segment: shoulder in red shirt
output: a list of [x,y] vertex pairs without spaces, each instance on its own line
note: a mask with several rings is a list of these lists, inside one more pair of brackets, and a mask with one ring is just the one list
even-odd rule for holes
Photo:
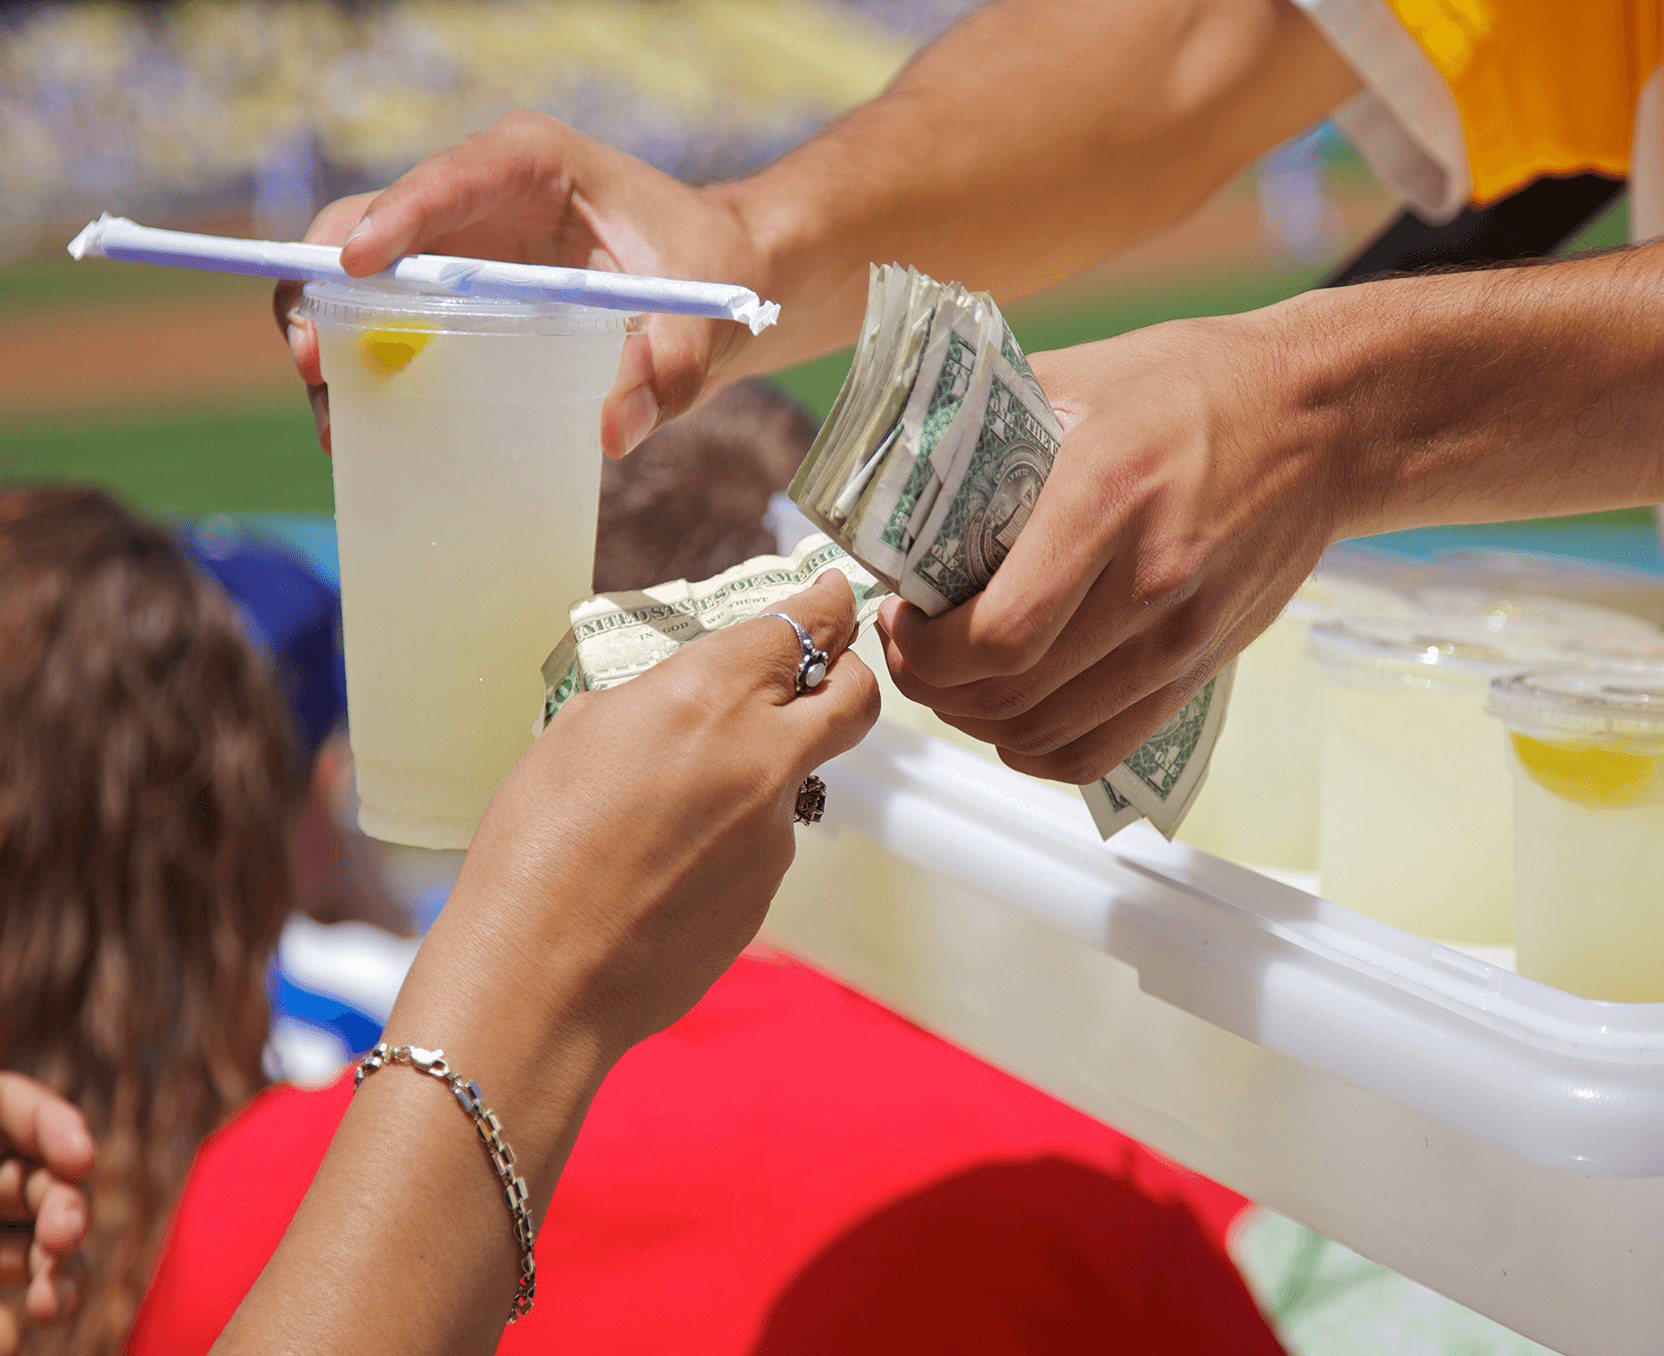
[[[533,1313],[505,1331],[500,1352],[794,1356],[820,1352],[1045,1352],[1276,1353],[1281,1351],[1223,1250],[1223,1233],[1243,1199],[955,1048],[797,963],[747,954],[682,1021],[626,1054],[598,1093],[538,1237],[539,1294]],[[311,1181],[351,1095],[350,1074],[325,1090],[269,1089],[199,1152],[129,1349],[135,1355],[205,1353],[266,1262]]]

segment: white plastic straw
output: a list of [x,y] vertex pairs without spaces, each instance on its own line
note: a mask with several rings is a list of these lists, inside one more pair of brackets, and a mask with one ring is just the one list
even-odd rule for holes
[[[737,285],[669,279],[582,269],[425,254],[402,257],[378,277],[414,287],[500,300],[552,301],[618,310],[680,314],[738,321],[756,334],[777,321],[780,307]],[[73,258],[93,257],[286,279],[350,279],[340,264],[340,248],[314,244],[249,240],[155,229],[106,213],[86,226],[67,246]]]

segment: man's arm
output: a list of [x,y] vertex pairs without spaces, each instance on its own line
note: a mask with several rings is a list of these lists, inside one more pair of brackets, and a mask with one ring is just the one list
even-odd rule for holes
[[1008,764],[1031,774],[1086,783],[1121,760],[1276,616],[1331,541],[1390,529],[1581,512],[1664,500],[1664,245],[1551,265],[1406,279],[1310,293],[1247,315],[1177,322],[1035,358],[1034,368],[1064,420],[1066,440],[1032,517],[985,593],[935,620],[893,599],[879,615],[897,685],[966,732],[999,746]]
[[976,12],[919,54],[880,98],[855,110],[757,176],[719,190],[745,223],[759,250],[760,285],[787,304],[781,325],[739,361],[746,371],[782,367],[839,347],[853,336],[865,303],[868,262],[897,260],[1007,300],[1041,289],[1179,221],[1268,149],[1319,120],[1361,87],[1358,76],[1290,0],[1005,0]]
[[[868,262],[896,259],[1009,299],[1045,286],[1183,217],[1262,152],[1321,117],[1360,87],[1356,75],[1288,0],[1004,0],[979,11],[918,55],[888,91],[749,180],[695,190],[537,114],[512,114],[484,134],[429,158],[376,198],[345,199],[322,212],[307,239],[346,244],[342,263],[357,276],[377,272],[403,253],[426,250],[739,282],[784,305],[782,323],[756,340],[732,323],[660,315],[630,341],[602,417],[603,448],[617,457],[723,381],[804,361],[850,343],[862,312]],[[327,440],[328,419],[311,326],[289,319],[299,286],[281,284],[275,303]]]
[[1369,285],[1364,299],[1320,291],[1296,299],[1285,309],[1308,334],[1336,334],[1338,346],[1308,377],[1306,402],[1334,404],[1359,461],[1359,491],[1338,531],[1348,536],[1426,525],[1497,521],[1649,504],[1664,496],[1664,246],[1651,245],[1553,264],[1462,273]]

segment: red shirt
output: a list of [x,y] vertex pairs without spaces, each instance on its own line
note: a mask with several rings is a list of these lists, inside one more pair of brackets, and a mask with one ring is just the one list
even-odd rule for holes
[[[539,1292],[533,1313],[505,1331],[499,1352],[794,1356],[818,1352],[1041,1352],[1280,1353],[1222,1246],[1225,1227],[1246,1202],[795,962],[746,955],[683,1020],[624,1056],[597,1095],[537,1239]],[[350,1098],[351,1073],[324,1091],[271,1088],[200,1150],[130,1345],[132,1355],[205,1353],[268,1259],[312,1178]]]

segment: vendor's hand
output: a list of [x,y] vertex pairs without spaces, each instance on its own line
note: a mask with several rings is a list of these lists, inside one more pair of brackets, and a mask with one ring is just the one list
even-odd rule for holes
[[85,1277],[78,1256],[90,1216],[85,1194],[74,1185],[89,1174],[93,1166],[94,1145],[78,1110],[33,1080],[16,1073],[0,1072],[0,1291],[18,1297],[15,1303],[0,1302],[0,1356],[9,1356],[19,1349],[23,1323],[44,1324],[69,1315],[78,1303]]
[[829,569],[811,587],[781,604],[834,659],[823,684],[799,696],[794,691],[800,649],[791,628],[779,618],[758,618],[701,639],[621,688],[570,698],[500,789],[475,837],[455,892],[427,946],[444,946],[446,926],[477,928],[513,899],[525,913],[514,933],[533,942],[533,955],[560,956],[558,964],[528,966],[530,974],[581,973],[590,1011],[614,1053],[681,1017],[754,936],[794,853],[794,798],[808,773],[862,739],[879,711],[876,678],[845,646],[854,639],[854,601],[846,578]]
[[889,666],[902,693],[934,709],[950,725],[998,747],[1004,762],[1024,773],[1079,784],[1091,782],[1122,760],[1277,616],[1333,537],[1350,491],[1325,420],[1283,395],[1277,309],[1238,317],[1176,322],[1033,358],[1033,367],[1066,429],[1061,451],[1027,525],[984,592],[934,620],[899,598],[888,599],[879,615]]
[[[332,202],[312,223],[306,241],[343,245],[342,264],[355,277],[380,272],[404,254],[427,252],[760,286],[752,238],[722,187],[693,189],[627,155],[602,145],[541,114],[518,111],[457,146],[430,156],[379,195],[360,195]],[[661,314],[648,317],[643,331],[628,338],[616,384],[602,407],[602,448],[609,456],[620,457],[640,443],[658,424],[692,407],[706,388],[707,374],[749,340],[743,324]],[[284,281],[274,292],[274,309],[312,401],[321,443],[329,449],[328,407],[313,325],[292,316],[302,285]]]

